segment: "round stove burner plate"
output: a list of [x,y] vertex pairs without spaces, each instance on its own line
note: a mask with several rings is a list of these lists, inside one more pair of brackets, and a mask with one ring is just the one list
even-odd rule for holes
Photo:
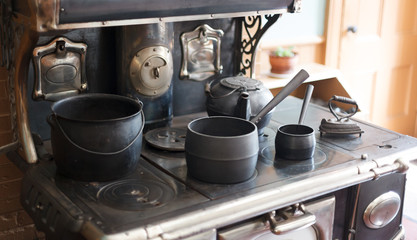
[[148,131],[145,135],[145,140],[152,146],[159,149],[170,151],[184,151],[186,131],[186,129],[182,128],[171,128],[159,128]]
[[262,159],[274,163],[274,165],[277,169],[282,170],[287,174],[293,175],[305,172],[311,171],[317,168],[327,160],[326,154],[320,149],[316,147],[314,154],[312,158],[304,160],[290,160],[279,158],[275,158],[275,146],[269,146],[261,149],[261,155]]
[[102,203],[110,207],[117,209],[131,211],[137,211],[162,206],[174,198],[174,191],[168,186],[156,181],[149,180],[127,179],[128,180],[117,181],[104,186],[97,194],[97,199]]

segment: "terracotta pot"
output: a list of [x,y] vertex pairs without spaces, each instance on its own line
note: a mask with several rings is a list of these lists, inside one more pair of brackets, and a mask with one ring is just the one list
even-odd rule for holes
[[269,55],[269,59],[271,67],[271,71],[272,73],[281,74],[286,74],[291,73],[295,70],[294,69],[298,62],[298,55],[297,53],[292,57],[282,57],[271,55]]

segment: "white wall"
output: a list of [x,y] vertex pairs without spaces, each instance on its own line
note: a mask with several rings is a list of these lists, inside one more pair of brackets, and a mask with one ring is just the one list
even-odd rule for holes
[[291,39],[304,38],[314,36],[323,36],[325,16],[326,0],[302,0],[302,12],[293,14],[284,14],[279,18],[277,22],[270,27],[264,35],[262,39],[266,41],[287,39]]

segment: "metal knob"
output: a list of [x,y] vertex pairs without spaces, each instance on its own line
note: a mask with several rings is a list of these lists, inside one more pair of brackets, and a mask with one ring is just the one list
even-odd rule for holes
[[356,33],[358,30],[357,26],[348,26],[347,30],[348,34],[349,32],[354,33]]

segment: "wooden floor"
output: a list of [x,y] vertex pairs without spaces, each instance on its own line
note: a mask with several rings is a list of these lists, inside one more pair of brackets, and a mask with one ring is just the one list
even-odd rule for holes
[[413,161],[410,165],[410,168],[407,174],[406,190],[404,203],[403,218],[403,224],[406,234],[405,240],[417,240],[417,161]]

